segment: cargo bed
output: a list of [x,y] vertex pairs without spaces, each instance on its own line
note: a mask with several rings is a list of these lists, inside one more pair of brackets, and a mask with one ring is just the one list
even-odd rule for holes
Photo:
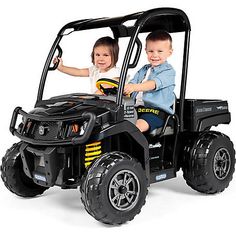
[[[184,130],[187,130],[193,132],[197,131],[201,131],[211,127],[212,126],[216,126],[219,124],[226,124],[230,123],[231,117],[230,119],[230,114],[228,108],[228,102],[224,100],[217,100],[191,99],[185,99],[184,103]],[[179,104],[179,100],[177,100],[177,104],[176,108],[178,114]]]

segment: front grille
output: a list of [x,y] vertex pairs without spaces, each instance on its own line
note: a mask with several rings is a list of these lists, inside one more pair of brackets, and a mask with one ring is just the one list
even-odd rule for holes
[[[60,131],[62,128],[60,124],[59,126],[59,122],[55,122],[51,121],[49,122],[45,122],[33,121],[31,120],[30,128],[28,128],[27,132],[24,132],[24,135],[27,137],[38,140],[54,140],[58,138],[60,138]],[[26,126],[27,128],[27,125]]]
[[[43,141],[48,141],[63,140],[68,137],[72,137],[79,135],[78,131],[75,134],[71,132],[72,125],[75,124],[81,123],[82,122],[77,120],[77,122],[73,121],[74,122],[68,121],[38,121],[30,119],[26,119],[25,121],[20,124],[18,128],[18,132],[25,137],[36,140]],[[80,125],[77,126],[80,127]]]
[[58,138],[58,127],[59,127],[57,122],[37,122],[35,125],[33,135],[35,139],[40,140],[56,140],[54,139]]

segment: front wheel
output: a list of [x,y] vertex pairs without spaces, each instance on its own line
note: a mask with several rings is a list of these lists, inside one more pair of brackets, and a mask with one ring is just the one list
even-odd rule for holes
[[224,191],[224,189],[228,187],[229,184],[232,179],[235,168],[235,151],[233,147],[233,144],[227,136],[219,132],[209,131],[201,134],[194,143],[192,147],[186,147],[185,150],[186,150],[184,163],[183,170],[185,179],[188,185],[194,189],[200,192],[205,193],[215,193]]
[[23,165],[19,150],[21,145],[21,142],[14,144],[6,153],[2,160],[1,171],[1,177],[5,185],[10,191],[19,196],[24,197],[34,197],[34,196],[42,194],[47,188],[38,185],[34,183],[32,179],[31,179],[27,176],[26,175],[23,170]]
[[105,155],[95,162],[91,167],[81,186],[81,198],[86,210],[97,220],[109,224],[121,224],[134,218],[134,216],[140,212],[142,207],[145,203],[145,199],[147,194],[147,180],[143,169],[140,163],[126,154],[118,152],[114,152]]

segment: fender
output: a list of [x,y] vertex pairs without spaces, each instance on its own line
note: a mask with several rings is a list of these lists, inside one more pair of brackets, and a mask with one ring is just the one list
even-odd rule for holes
[[216,126],[220,124],[229,124],[231,121],[231,116],[229,112],[228,113],[212,116],[200,119],[198,122],[197,131],[203,131],[207,128],[212,126]]
[[145,137],[138,129],[134,124],[126,120],[123,120],[123,121],[114,125],[111,125],[103,130],[99,133],[92,135],[89,141],[93,141],[94,140],[99,141],[105,138],[119,134],[124,133],[128,133],[137,144],[142,147],[144,155],[143,158],[144,167],[148,180],[148,184],[149,182],[150,169],[149,162],[149,145],[147,140]]

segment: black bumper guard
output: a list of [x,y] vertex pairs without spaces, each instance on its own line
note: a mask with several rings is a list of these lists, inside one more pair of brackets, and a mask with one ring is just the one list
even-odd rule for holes
[[20,133],[18,131],[15,127],[17,119],[19,114],[26,118],[27,119],[29,119],[37,121],[45,121],[43,122],[52,121],[58,122],[61,121],[67,121],[75,119],[78,119],[78,116],[72,116],[62,117],[58,116],[50,117],[42,117],[37,115],[31,114],[29,114],[24,111],[23,111],[21,107],[16,107],[13,112],[12,118],[10,124],[10,128],[9,128],[11,133],[19,138],[23,141],[34,145],[48,145],[46,146],[55,145],[75,145],[85,143],[89,138],[95,125],[96,120],[96,116],[95,114],[90,112],[83,112],[80,118],[85,121],[86,121],[87,119],[88,123],[85,130],[83,135],[81,136],[76,136],[72,138],[67,138],[60,140],[38,140],[26,137]]

